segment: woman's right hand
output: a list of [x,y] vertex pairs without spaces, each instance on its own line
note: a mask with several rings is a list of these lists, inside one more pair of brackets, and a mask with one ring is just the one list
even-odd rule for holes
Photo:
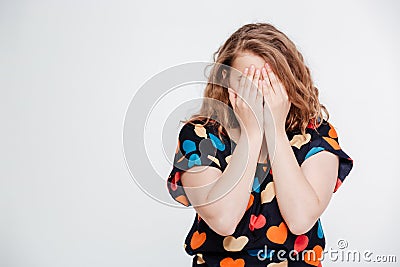
[[256,70],[254,65],[251,65],[250,68],[245,68],[241,77],[237,90],[232,88],[228,88],[230,102],[231,102],[234,112],[240,124],[241,130],[245,129],[247,135],[253,138],[260,138],[262,141],[263,129],[263,94],[261,90],[262,86],[261,85],[262,80],[260,78],[261,74],[260,70]]

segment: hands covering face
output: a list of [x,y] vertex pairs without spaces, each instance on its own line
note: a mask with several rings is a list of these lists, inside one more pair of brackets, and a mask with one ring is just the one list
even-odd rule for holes
[[285,121],[290,108],[291,103],[289,100],[287,92],[284,86],[278,77],[272,70],[267,62],[261,69],[255,69],[254,65],[244,69],[243,73],[240,77],[239,85],[237,90],[228,87],[229,97],[235,113],[239,120],[241,127],[245,127],[248,133],[262,133],[262,130],[281,130],[285,131]]

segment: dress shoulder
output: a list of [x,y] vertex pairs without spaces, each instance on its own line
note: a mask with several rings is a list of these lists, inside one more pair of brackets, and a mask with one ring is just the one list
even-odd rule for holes
[[[324,119],[319,127],[313,127],[313,125],[309,124],[306,129],[306,137],[304,142],[300,142],[301,146],[298,151],[299,164],[301,165],[304,161],[322,151],[327,151],[333,153],[339,157],[339,164],[336,185],[333,192],[336,192],[341,185],[349,174],[353,167],[353,159],[345,152],[344,148],[340,145],[338,133],[333,125],[329,122]],[[296,134],[293,138],[300,138]],[[292,139],[291,143],[296,143],[295,140]]]
[[186,206],[192,206],[185,193],[180,178],[182,173],[195,166],[204,166],[217,168],[223,172],[229,162],[229,157],[231,154],[231,147],[225,135],[220,133],[218,124],[210,123],[204,124],[204,120],[199,119],[184,123],[178,134],[176,149],[173,162],[173,165],[167,180],[167,187],[169,192],[173,199]]

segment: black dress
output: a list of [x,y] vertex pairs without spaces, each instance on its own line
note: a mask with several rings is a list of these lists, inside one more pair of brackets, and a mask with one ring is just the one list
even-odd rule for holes
[[[232,235],[228,236],[222,236],[213,231],[200,216],[196,213],[193,224],[184,242],[184,248],[187,254],[193,256],[192,266],[208,267],[241,266],[266,266],[270,267],[295,266],[322,266],[322,253],[325,247],[325,238],[320,218],[316,221],[315,225],[306,233],[299,235],[291,233],[281,215],[276,198],[272,171],[269,160],[267,163],[257,163],[252,192],[250,196],[246,212]],[[200,120],[195,121],[196,125],[185,123],[179,132],[178,143],[174,158],[174,163],[167,181],[167,188],[173,199],[185,206],[192,206],[183,189],[180,177],[183,172],[196,165],[217,167],[223,173],[237,144],[226,135],[219,139],[218,128],[214,125],[201,126],[204,121]],[[337,133],[332,125],[325,120],[316,130],[310,122],[306,130],[306,138],[302,138],[301,132],[286,132],[299,165],[306,159],[323,150],[339,155],[339,165],[336,185],[333,192],[337,191],[353,167],[353,160],[340,148]]]

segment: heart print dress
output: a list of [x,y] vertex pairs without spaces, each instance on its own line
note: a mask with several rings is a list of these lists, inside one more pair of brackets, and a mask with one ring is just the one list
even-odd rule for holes
[[[192,266],[207,267],[226,267],[230,266],[241,267],[258,266],[275,267],[294,266],[317,267],[322,266],[322,253],[325,247],[325,237],[320,217],[315,223],[311,229],[304,234],[296,235],[290,232],[279,210],[275,192],[273,173],[269,160],[265,163],[257,163],[252,190],[248,202],[247,209],[232,235],[222,236],[213,231],[197,212],[191,227],[185,239],[183,246],[187,254],[193,257]],[[221,135],[218,130],[218,123],[204,125],[203,119],[198,119],[190,123],[185,123],[180,130],[172,167],[167,180],[167,189],[172,198],[182,205],[188,207],[192,206],[182,186],[180,178],[182,173],[194,166],[208,166],[218,168],[223,172],[228,165],[236,144],[223,130]],[[323,119],[322,124],[316,128],[311,122],[307,125],[305,138],[299,131],[287,132],[288,139],[298,162],[300,166],[308,158],[322,151],[327,151],[339,156],[339,165],[336,183],[333,193],[337,191],[353,167],[353,161],[343,150],[340,145],[337,133],[332,124]]]

